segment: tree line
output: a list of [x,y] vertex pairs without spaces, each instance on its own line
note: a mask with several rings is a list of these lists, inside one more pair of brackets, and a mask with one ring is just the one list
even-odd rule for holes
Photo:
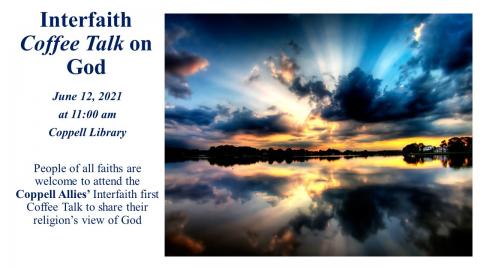
[[189,149],[166,147],[166,161],[187,160],[195,160],[201,158],[218,159],[246,159],[257,158],[268,160],[293,160],[298,158],[307,157],[336,156],[370,156],[377,155],[382,156],[399,155],[403,152],[396,150],[368,151],[366,150],[360,151],[348,150],[342,151],[330,148],[326,150],[318,150],[296,149],[289,148],[283,149],[276,149],[272,148],[264,149],[259,149],[247,146],[220,145],[211,147],[207,150]]
[[431,153],[471,153],[472,149],[473,137],[453,137],[446,140],[442,140],[438,146],[429,146],[422,143],[412,143],[407,145],[402,149],[402,153],[405,154]]
[[245,162],[251,162],[251,159],[274,160],[293,160],[304,157],[341,156],[383,156],[434,153],[444,154],[455,153],[472,153],[472,137],[453,137],[447,140],[442,140],[439,146],[432,146],[421,143],[412,143],[407,145],[401,150],[361,151],[347,150],[343,151],[330,148],[326,150],[318,150],[296,149],[289,148],[283,149],[276,149],[272,148],[264,149],[260,149],[248,146],[220,145],[211,147],[207,150],[191,149],[187,149],[170,147],[166,147],[166,161],[197,160],[203,158],[208,158],[213,160],[228,159],[245,159]]

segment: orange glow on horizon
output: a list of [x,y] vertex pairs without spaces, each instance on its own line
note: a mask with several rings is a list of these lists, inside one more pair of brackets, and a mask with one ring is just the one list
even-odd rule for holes
[[[351,150],[370,150],[374,151],[379,150],[400,150],[407,145],[413,143],[422,143],[425,145],[439,146],[442,140],[448,140],[448,138],[438,136],[440,137],[416,137],[400,138],[396,139],[386,140],[371,142],[359,142],[354,144],[353,147],[356,148]],[[346,148],[343,149],[346,150]]]

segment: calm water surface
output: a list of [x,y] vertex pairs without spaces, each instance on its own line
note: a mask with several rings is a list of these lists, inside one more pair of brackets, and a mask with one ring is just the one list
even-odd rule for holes
[[439,157],[419,159],[406,159],[401,156],[385,157],[310,159],[304,162],[278,163],[259,162],[254,164],[229,166],[206,160],[166,163],[166,255],[429,255],[472,255],[472,181],[471,158],[455,158]]

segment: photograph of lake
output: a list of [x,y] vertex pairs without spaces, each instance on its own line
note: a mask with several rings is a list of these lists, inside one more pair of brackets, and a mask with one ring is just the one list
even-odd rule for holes
[[165,14],[165,256],[472,256],[473,231],[472,218],[472,14]]

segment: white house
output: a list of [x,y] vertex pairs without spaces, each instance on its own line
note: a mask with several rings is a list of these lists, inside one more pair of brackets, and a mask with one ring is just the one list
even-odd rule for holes
[[447,147],[444,147],[440,146],[435,148],[435,153],[446,153],[447,151]]
[[430,152],[434,150],[434,146],[430,145],[427,145],[423,147],[423,152]]

